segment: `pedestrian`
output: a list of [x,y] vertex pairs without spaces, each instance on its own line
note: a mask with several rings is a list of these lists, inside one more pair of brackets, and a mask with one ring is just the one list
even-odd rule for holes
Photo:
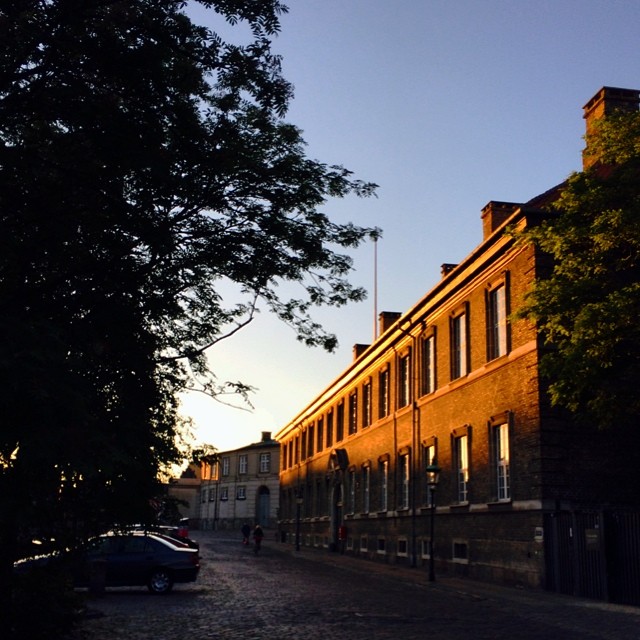
[[254,552],[256,554],[260,551],[262,539],[263,539],[264,535],[263,529],[261,528],[260,524],[256,524],[253,533],[254,543]]
[[244,523],[241,528],[241,532],[243,537],[243,543],[244,545],[248,545],[251,531],[251,527],[248,523]]

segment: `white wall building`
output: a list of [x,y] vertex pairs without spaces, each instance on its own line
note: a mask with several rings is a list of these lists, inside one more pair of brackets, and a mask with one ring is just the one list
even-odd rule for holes
[[272,439],[270,432],[263,432],[261,441],[238,449],[219,453],[217,461],[212,464],[203,463],[201,474],[199,521],[201,529],[239,529],[245,522],[253,526],[257,523],[266,528],[275,527],[278,515],[279,497],[279,468],[280,448],[278,443]]

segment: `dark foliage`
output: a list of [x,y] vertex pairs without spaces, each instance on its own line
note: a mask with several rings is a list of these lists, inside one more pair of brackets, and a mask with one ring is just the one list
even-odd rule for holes
[[[377,230],[332,222],[321,209],[329,197],[372,194],[375,185],[354,180],[346,169],[307,159],[301,132],[283,119],[293,92],[269,46],[285,7],[276,0],[220,0],[199,3],[211,9],[212,21],[249,22],[254,41],[240,46],[224,41],[213,31],[194,24],[183,12],[186,2],[165,0],[0,0],[0,271],[0,550],[0,596],[10,582],[10,561],[34,534],[64,544],[112,522],[147,521],[148,499],[158,493],[157,471],[180,456],[175,441],[182,431],[175,395],[195,383],[214,395],[222,387],[206,364],[205,350],[251,320],[260,305],[293,326],[304,343],[332,348],[336,342],[309,315],[315,305],[339,305],[362,298],[365,292],[348,284],[351,260],[337,249],[355,246]],[[283,282],[298,286],[302,294],[291,299],[280,294]],[[222,291],[234,291],[230,305]],[[242,383],[232,388],[246,394]]]
[[640,409],[637,382],[640,376],[640,234],[640,112],[613,116],[601,121],[594,134],[588,138],[588,148],[600,161],[588,170],[571,176],[561,197],[554,205],[554,213],[542,225],[527,232],[524,237],[554,259],[551,275],[536,284],[521,314],[534,320],[538,325],[549,349],[541,363],[542,372],[549,382],[553,403],[569,410],[582,423],[605,429],[637,428]]

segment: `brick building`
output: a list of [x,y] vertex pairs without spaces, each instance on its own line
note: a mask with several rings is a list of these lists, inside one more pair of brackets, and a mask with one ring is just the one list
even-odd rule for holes
[[264,528],[275,527],[279,501],[279,479],[280,449],[278,443],[272,439],[270,432],[263,432],[261,441],[235,450],[218,453],[218,460],[212,464],[202,463],[201,470],[199,520],[201,529],[230,529],[239,531],[244,523],[254,524],[259,522]]
[[[371,345],[355,345],[353,363],[275,436],[281,447],[279,526],[284,540],[345,552],[370,559],[427,569],[430,564],[431,517],[435,527],[433,558],[436,571],[622,601],[640,599],[640,576],[612,576],[613,546],[637,554],[627,525],[640,526],[636,514],[618,508],[638,500],[633,490],[625,494],[624,444],[596,432],[580,431],[551,408],[538,371],[542,345],[534,325],[514,316],[534,278],[543,277],[548,266],[532,247],[516,244],[506,227],[521,229],[537,224],[547,214],[542,210],[558,195],[562,184],[526,203],[490,202],[482,209],[482,241],[459,265],[443,265],[439,282],[406,313],[380,313],[380,337]],[[639,91],[604,87],[584,108],[587,127],[616,108],[638,110]],[[425,470],[434,460],[441,469],[433,511]],[[610,478],[604,483],[600,471],[606,463]],[[636,589],[630,598],[615,594]]]

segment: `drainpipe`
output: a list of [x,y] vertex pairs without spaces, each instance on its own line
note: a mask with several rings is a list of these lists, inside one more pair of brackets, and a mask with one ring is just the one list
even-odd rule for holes
[[411,520],[411,568],[417,567],[417,519],[416,508],[417,482],[419,477],[418,470],[418,432],[419,428],[418,411],[416,398],[418,394],[418,387],[417,338],[411,335],[410,329],[412,325],[409,321],[409,330],[399,326],[400,331],[411,339],[411,358],[410,362],[411,368],[411,382],[410,387],[412,414],[412,428],[410,465],[410,498]]
[[218,515],[219,503],[219,480],[216,480],[215,485],[215,493],[214,510],[213,531],[217,530]]

